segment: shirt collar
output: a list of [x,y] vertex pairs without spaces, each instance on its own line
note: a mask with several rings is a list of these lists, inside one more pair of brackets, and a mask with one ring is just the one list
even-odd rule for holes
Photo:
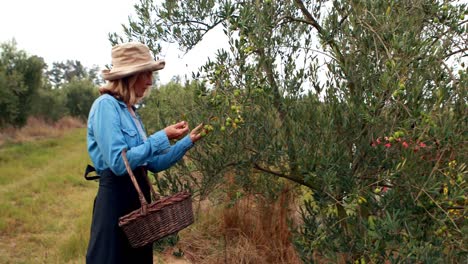
[[[127,108],[127,106],[124,101],[118,99],[111,95],[108,95],[114,98],[122,108]],[[132,107],[135,112],[136,109],[135,105],[134,107],[133,105]]]

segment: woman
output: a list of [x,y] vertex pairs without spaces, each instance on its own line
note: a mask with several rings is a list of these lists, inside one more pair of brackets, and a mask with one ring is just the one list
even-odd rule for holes
[[112,70],[103,70],[103,78],[108,81],[106,85],[100,89],[101,96],[95,100],[89,114],[87,139],[89,155],[97,172],[100,176],[98,192],[94,204],[90,239],[86,259],[87,263],[149,263],[153,263],[152,245],[134,249],[130,245],[122,230],[118,227],[118,218],[140,207],[138,195],[126,170],[122,157],[122,150],[126,149],[128,161],[147,200],[151,201],[149,187],[144,177],[147,170],[155,172],[167,169],[183,157],[186,151],[190,149],[200,138],[201,124],[174,145],[170,145],[169,139],[178,139],[188,133],[189,127],[187,123],[183,121],[147,136],[142,123],[135,111],[135,104],[144,97],[146,91],[153,83],[152,72],[164,68],[165,62],[153,59],[147,46],[140,43],[131,42],[112,47]]

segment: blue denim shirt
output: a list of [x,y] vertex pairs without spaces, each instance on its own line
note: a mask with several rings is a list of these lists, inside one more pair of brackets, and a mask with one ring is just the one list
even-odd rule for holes
[[[97,172],[110,168],[117,175],[125,175],[126,169],[121,154],[123,148],[127,149],[127,157],[131,168],[134,169],[139,166],[146,165],[149,170],[155,172],[161,171],[167,169],[181,159],[184,155],[193,145],[189,135],[180,140],[175,145],[170,145],[168,138],[163,130],[159,131],[148,137],[146,141],[143,140],[131,115],[125,103],[116,99],[108,94],[104,94],[95,100],[91,108],[88,119],[87,142],[88,152]],[[137,118],[143,128],[144,128],[140,118]]]

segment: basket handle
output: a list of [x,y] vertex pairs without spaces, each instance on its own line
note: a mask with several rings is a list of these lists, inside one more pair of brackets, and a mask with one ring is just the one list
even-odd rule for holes
[[[136,189],[138,193],[140,202],[141,204],[141,213],[142,215],[146,215],[147,214],[147,210],[148,204],[142,192],[134,175],[129,164],[128,160],[126,156],[126,149],[123,149],[122,152],[122,157],[126,168],[128,173],[129,174],[134,186]],[[152,189],[152,187],[150,184],[150,188]]]
[[157,193],[155,191],[152,184],[149,179],[149,177],[146,170],[145,169],[141,169],[143,170],[143,173],[148,184],[150,188],[151,194],[152,192],[153,197],[155,200],[155,201],[160,199],[160,195]]
[[[147,202],[143,195],[141,191],[134,175],[129,165],[128,160],[126,156],[126,150],[125,148],[122,152],[122,157],[124,161],[127,171],[129,174],[131,178],[134,185],[138,192],[140,197],[140,202],[142,196],[143,198],[147,205]],[[146,170],[142,168],[143,173],[151,192],[154,199],[156,201],[160,199],[160,195],[156,192],[155,191],[151,182],[148,175]]]

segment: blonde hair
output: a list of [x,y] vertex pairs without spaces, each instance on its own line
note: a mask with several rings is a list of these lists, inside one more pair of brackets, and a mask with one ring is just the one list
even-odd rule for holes
[[145,72],[141,72],[119,79],[107,81],[105,85],[99,89],[100,94],[109,94],[120,100],[124,101],[128,105],[134,105],[138,103],[141,99],[149,95],[151,89],[147,89],[142,97],[137,97],[134,86],[136,82],[140,75],[145,74]]

